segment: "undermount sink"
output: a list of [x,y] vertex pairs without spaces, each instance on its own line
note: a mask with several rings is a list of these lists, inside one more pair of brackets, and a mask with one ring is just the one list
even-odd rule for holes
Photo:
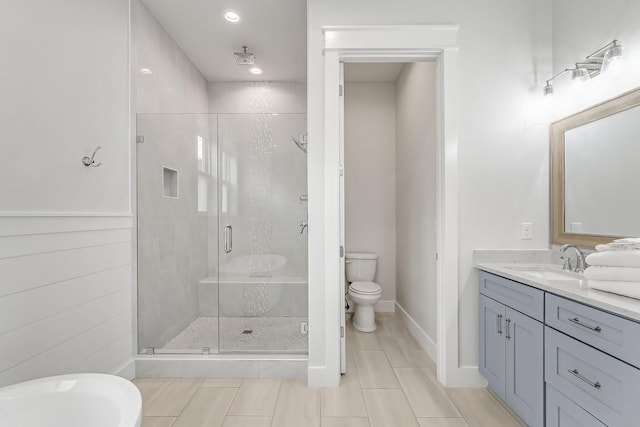
[[556,266],[514,266],[508,268],[519,273],[547,280],[554,280],[570,281],[581,280],[585,278],[581,274],[563,270]]

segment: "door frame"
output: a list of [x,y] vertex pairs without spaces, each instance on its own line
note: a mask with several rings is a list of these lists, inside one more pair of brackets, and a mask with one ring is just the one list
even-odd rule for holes
[[[470,371],[459,366],[458,361],[458,287],[458,177],[457,106],[458,92],[457,35],[459,27],[455,25],[411,25],[407,26],[324,26],[324,153],[323,160],[324,172],[324,230],[322,238],[323,248],[324,285],[327,308],[327,317],[339,314],[343,307],[343,295],[338,295],[339,291],[336,281],[341,271],[339,254],[340,222],[339,178],[340,164],[340,100],[339,91],[341,62],[407,62],[436,61],[437,221],[437,248],[438,258],[436,275],[437,297],[437,379],[446,386],[476,385]],[[324,331],[327,347],[334,348],[340,341],[339,328],[329,328]],[[334,320],[328,319],[326,324],[339,324],[339,317]],[[340,367],[337,360],[327,365]],[[338,359],[340,352],[331,352]]]

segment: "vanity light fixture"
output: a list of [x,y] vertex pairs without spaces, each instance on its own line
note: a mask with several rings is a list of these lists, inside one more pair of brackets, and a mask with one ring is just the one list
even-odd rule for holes
[[577,67],[576,69],[572,70],[571,75],[572,80],[575,80],[586,81],[590,79],[589,71],[585,68]]
[[545,96],[553,94],[553,88],[552,81],[570,71],[572,79],[578,81],[586,81],[597,76],[601,73],[607,71],[611,63],[621,58],[623,46],[616,40],[613,41],[587,56],[584,61],[576,63],[574,68],[568,68],[563,70],[547,80],[543,91]]

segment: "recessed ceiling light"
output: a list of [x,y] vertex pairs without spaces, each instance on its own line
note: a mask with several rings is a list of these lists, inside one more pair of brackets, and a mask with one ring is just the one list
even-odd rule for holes
[[237,23],[240,22],[241,18],[240,14],[237,11],[229,9],[224,11],[223,15],[225,19],[229,22],[233,23]]
[[263,73],[263,70],[257,67],[253,67],[249,69],[249,72],[255,75],[259,75]]
[[139,70],[141,74],[147,75],[151,75],[152,74],[152,70],[148,68],[140,68]]

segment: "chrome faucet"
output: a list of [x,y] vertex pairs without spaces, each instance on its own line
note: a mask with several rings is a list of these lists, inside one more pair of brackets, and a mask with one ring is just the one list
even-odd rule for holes
[[[581,273],[585,271],[586,265],[584,253],[576,246],[572,244],[566,244],[561,247],[560,252],[565,253],[567,249],[571,248],[575,249],[576,255],[576,266],[573,270],[574,272]],[[569,271],[571,268],[571,264],[569,259],[562,257],[567,261],[563,267],[564,268],[568,266]]]

